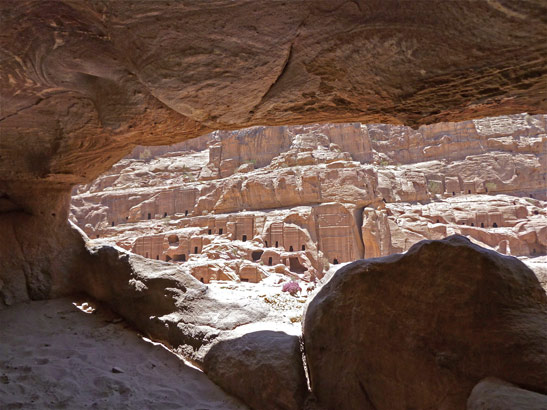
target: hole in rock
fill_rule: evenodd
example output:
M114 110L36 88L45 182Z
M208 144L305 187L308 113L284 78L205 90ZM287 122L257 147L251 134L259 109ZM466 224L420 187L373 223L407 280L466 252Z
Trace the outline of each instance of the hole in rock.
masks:
M495 228L499 227L498 226L497 223L494 222L492 226Z
M289 260L289 266L291 271L296 273L301 274L307 271L307 269L302 265L297 257L290 257Z
M186 254L176 254L173 256L173 260L176 261L186 261Z
M333 261L333 264L336 264L334 265L338 264L339 264L339 263L337 258L336 257Z
M251 256L253 261L256 261L260 260L261 256L263 255L264 251L260 250L261 251L253 251Z

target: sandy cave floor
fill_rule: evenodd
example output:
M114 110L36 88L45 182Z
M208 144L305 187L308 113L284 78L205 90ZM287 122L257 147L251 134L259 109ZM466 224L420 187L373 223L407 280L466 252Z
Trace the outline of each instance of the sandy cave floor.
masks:
M78 409L82 408L109 409L216 409L247 409L244 405L228 395L198 370L187 365L179 358L160 345L146 342L128 325L105 308L99 307L92 313L85 313L73 304L82 305L83 299L65 298L56 300L28 302L0 311L0 409L46 409L55 408Z

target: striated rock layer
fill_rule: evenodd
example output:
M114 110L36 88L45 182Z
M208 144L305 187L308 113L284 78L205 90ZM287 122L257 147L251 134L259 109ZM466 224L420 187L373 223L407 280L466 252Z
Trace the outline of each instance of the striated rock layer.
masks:
M145 257L179 263L203 283L215 279L257 282L275 272L306 280L320 278L328 265L407 251L415 243L424 239L440 239L453 234L466 235L475 242L508 255L539 256L547 251L547 221L545 209L546 145L545 116L530 116L525 114L457 123L448 123L421 127L417 130L399 126L347 124L277 127L257 127L235 132L216 132L192 141L192 145L156 148L163 155L153 159L141 148L91 184L76 188L72 201L72 219L93 239L104 238Z
M543 94L546 76L545 5L539 0L512 2L507 0L446 2L385 0L363 1L304 0L299 2L230 0L169 2L28 0L0 3L2 31L0 38L0 213L0 230L3 234L0 249L0 297L2 305L27 298L63 293L74 279L81 242L70 241L72 233L66 222L68 192L74 184L89 182L117 162L136 145L167 144L198 136L215 129L233 129L260 124L272 125L334 121L380 122L412 125L459 120L519 112L541 113L547 111Z

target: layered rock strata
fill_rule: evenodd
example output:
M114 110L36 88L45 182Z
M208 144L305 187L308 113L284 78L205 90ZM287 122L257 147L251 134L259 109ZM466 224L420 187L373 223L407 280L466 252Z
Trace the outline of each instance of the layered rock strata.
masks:
M308 280L320 278L328 265L405 251L421 239L440 239L452 234L466 235L478 243L505 254L520 256L540 256L547 250L545 145L545 116L513 115L466 122L423 126L417 131L400 126L350 124L252 128L236 132L216 132L198 139L190 146L182 145L160 149L163 155L155 159L125 159L91 185L77 187L72 202L72 219L92 238L106 238L145 257L181 263L197 278L206 283L213 279L257 282L274 272ZM133 157L143 155L141 148Z
M37 295L57 295L69 292L74 268L68 261L59 264L58 254L76 258L82 246L66 244L72 234L66 220L66 196L74 184L90 182L128 153L134 146L168 144L195 137L215 129L234 129L261 124L271 125L336 121L379 122L414 125L522 112L539 113L547 111L543 95L545 81L544 2L537 0L514 3L505 0L450 2L433 8L430 1L287 1L139 2L26 1L16 3L5 1L0 4L2 20L0 84L0 199L2 240L0 262L2 305ZM49 196L47 205L37 200L44 193ZM47 233L52 233L47 247L41 242ZM21 220L25 220L25 233L21 233ZM54 212L60 221L49 219Z

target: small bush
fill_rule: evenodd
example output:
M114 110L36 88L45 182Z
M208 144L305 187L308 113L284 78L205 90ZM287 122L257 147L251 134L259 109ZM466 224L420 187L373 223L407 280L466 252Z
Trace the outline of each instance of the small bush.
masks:
M298 284L297 282L291 281L292 282L287 282L283 285L282 290L283 292L287 292L293 296L294 296L299 292L302 290Z

